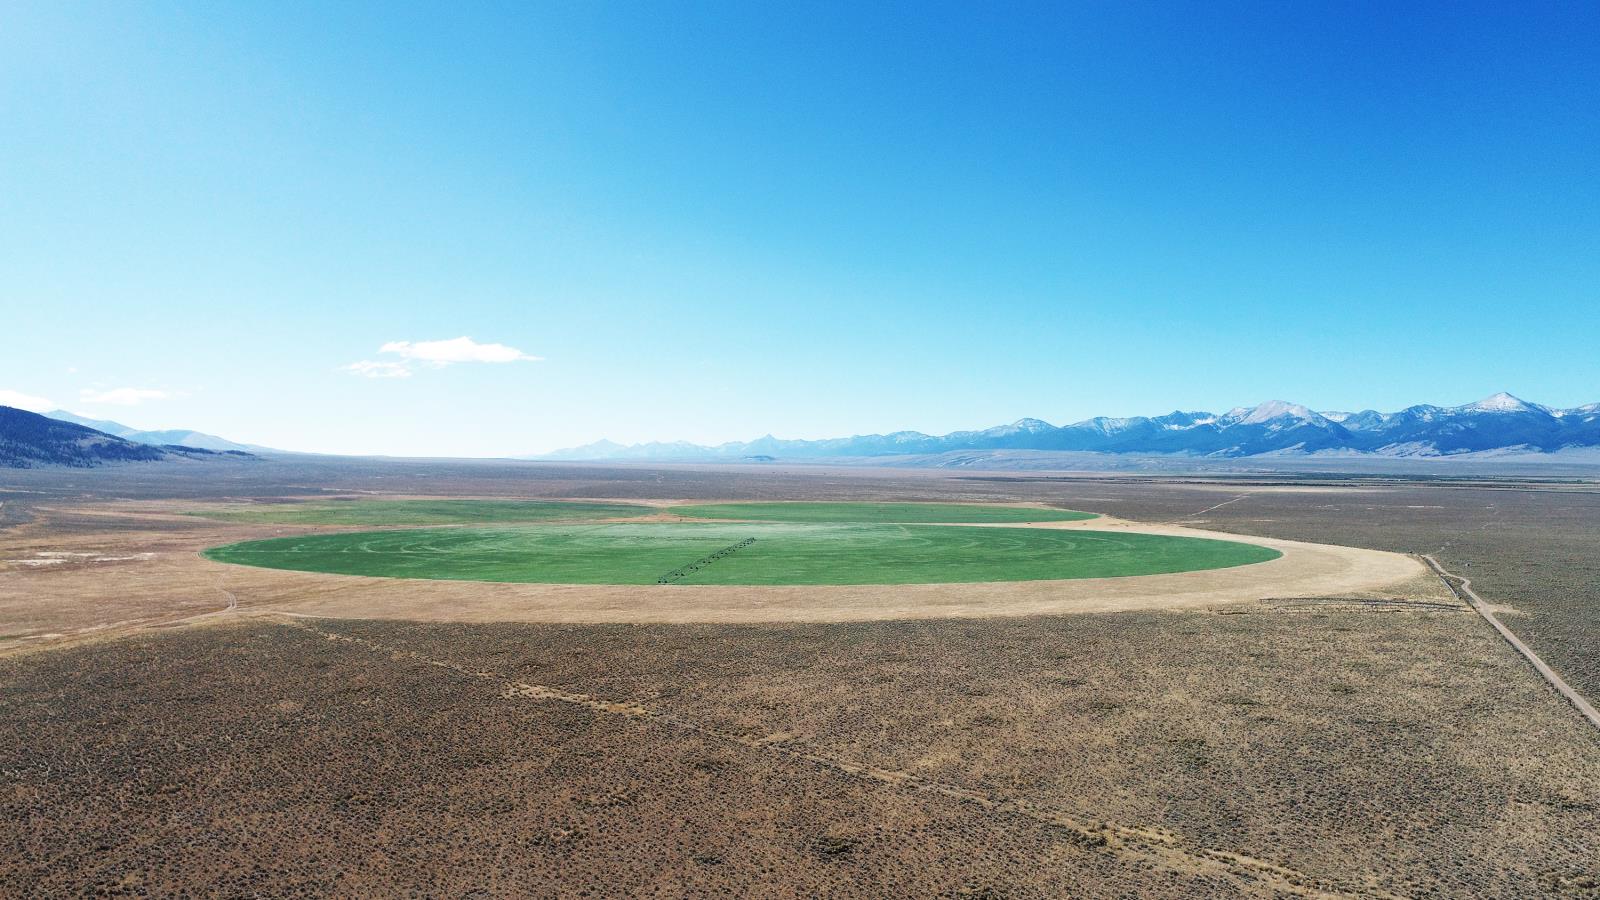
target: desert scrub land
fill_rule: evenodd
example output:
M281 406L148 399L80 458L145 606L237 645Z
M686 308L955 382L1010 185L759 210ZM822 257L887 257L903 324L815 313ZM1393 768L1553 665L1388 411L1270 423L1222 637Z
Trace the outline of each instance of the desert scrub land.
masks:
M1472 486L1410 484L1354 487L1317 493L1255 490L1247 485L1205 492L1211 504L1240 495L1246 499L1210 511L1198 520L1207 528L1247 535L1319 541L1391 551L1433 553L1450 572L1467 577L1487 602L1509 608L1500 618L1591 701L1600 701L1600 486L1546 487L1523 485ZM1147 497L1123 503L1102 503L1111 513L1165 515L1182 499L1205 507L1205 501L1184 491L1156 500L1162 486L1148 486L1139 491Z
M1600 886L1600 741L1471 613L1444 605L1288 601L1200 612L837 625L669 626L432 625L284 618L243 620L0 660L0 858L0 893L17 896L84 892L546 894L552 893L1022 896L1371 895L1582 896Z
M1600 500L1592 485L1401 483L1361 479L1046 477L870 471L260 461L215 484L158 472L17 472L0 488L7 560L0 580L0 830L0 897L91 893L541 895L582 892L642 895L1203 896L1320 894L1507 897L1600 895L1600 739L1480 621L1435 586L1337 599L1302 591L1184 611L791 625L442 623L294 618L280 613L329 612L352 590L373 616L441 583L379 579L328 585L323 576L211 564L197 556L204 547L289 532L177 514L204 501L263 507L288 496L329 504L326 493L642 501L657 498L1031 503L1246 535L1435 554L1492 602L1516 607L1502 616L1574 683L1599 696ZM539 588L476 583L473 592ZM880 608L891 588L863 588Z

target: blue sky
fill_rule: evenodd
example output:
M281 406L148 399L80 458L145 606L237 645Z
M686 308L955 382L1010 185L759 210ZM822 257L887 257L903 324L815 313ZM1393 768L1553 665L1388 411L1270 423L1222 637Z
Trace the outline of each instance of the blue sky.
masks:
M1600 400L1600 8L1593 4L1175 3L1009 4L87 4L21 2L0 13L0 394L149 428L183 426L292 450L508 456L599 439L700 441L982 427L1030 415L1050 420L1221 408L1279 397L1326 409L1463 403L1501 389L1560 407Z

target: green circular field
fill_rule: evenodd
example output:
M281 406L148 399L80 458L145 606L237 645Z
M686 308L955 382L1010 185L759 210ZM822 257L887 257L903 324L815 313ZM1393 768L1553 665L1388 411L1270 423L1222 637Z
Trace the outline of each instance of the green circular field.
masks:
M210 549L204 555L216 561L271 568L367 576L500 582L587 584L823 585L983 582L1115 577L1231 567L1276 559L1278 551L1240 542L1132 533L1058 529L862 524L618 523L614 524L437 528L319 534L251 541Z
M1093 513L1051 508L941 503L794 502L694 504L669 507L667 511L686 517L714 519L808 523L890 523L905 524L928 523L1015 523L1086 520L1097 517Z

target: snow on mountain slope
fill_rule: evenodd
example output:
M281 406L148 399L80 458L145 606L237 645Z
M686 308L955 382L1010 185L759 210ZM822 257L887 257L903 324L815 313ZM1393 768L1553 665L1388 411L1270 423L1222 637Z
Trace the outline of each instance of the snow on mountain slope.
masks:
M1328 419L1302 405L1279 400L1274 400L1262 403L1246 411L1234 419L1234 424L1249 425L1265 424L1287 419L1292 421L1317 425L1330 424Z
M1391 413L1373 411L1320 413L1293 401L1273 400L1221 414L1177 411L1158 417L1095 417L1057 428L1040 419L1026 419L979 431L960 431L938 436L911 431L820 440L783 440L768 436L752 442L732 442L711 448L682 443L621 446L605 442L537 457L551 459L728 459L754 452L791 459L957 453L965 451L1057 451L1219 457L1348 454L1420 457L1509 452L1552 452L1600 446L1600 402L1558 411L1502 392L1456 408L1422 404Z
M1544 407L1528 403L1506 392L1500 392L1475 402L1454 409L1461 411L1488 412L1525 412L1535 410L1545 411Z

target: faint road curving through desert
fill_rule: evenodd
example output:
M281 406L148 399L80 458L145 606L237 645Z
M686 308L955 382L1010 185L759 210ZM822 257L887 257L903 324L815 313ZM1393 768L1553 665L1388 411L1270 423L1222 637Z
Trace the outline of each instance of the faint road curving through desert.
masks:
M1423 553L1421 557L1450 589L1477 612L1516 650L1530 662L1534 668L1556 691L1576 708L1595 728L1600 729L1600 712L1585 698L1564 681L1559 675L1505 625L1501 622L1487 604L1472 590L1470 580L1447 572L1433 556Z

